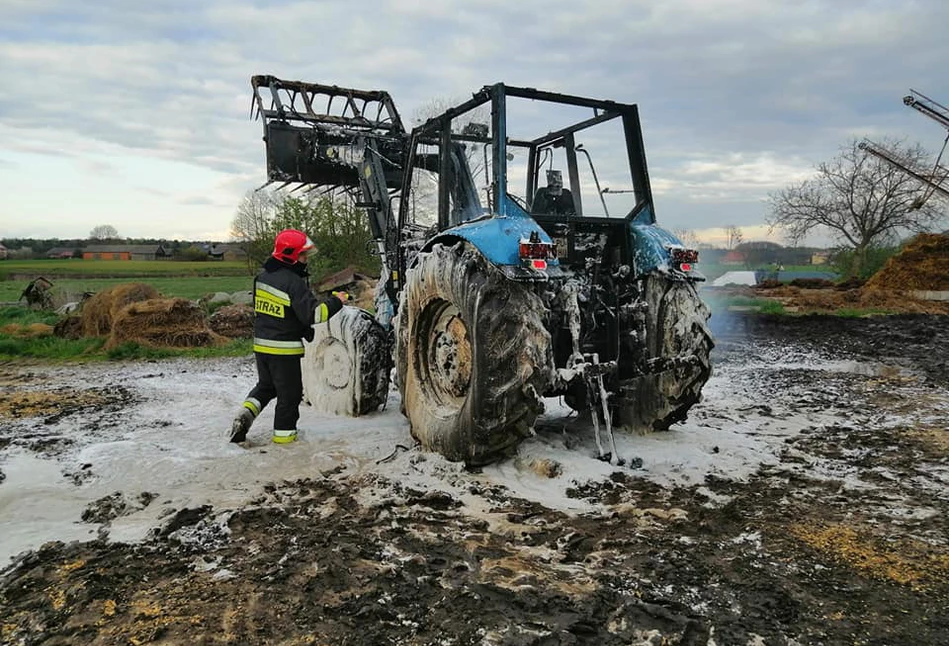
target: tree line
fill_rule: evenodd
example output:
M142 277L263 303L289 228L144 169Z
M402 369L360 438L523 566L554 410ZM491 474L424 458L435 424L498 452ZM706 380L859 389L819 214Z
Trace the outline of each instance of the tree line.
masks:
M52 249L57 248L72 249L78 251L90 245L103 244L160 245L173 252L187 249L207 242L203 241L174 240L151 238L112 238L108 239L92 238L16 238L12 237L0 239L0 243L10 251L24 250L33 256L43 256Z
M247 193L239 204L229 235L246 250L248 262L252 268L261 265L273 250L273 241L278 232L285 229L297 229L306 233L316 245L317 252L312 254L308 263L311 276L321 276L352 266L363 273L378 276L381 266L380 258L375 254L371 231L365 213L354 206L348 197L331 195L309 196L294 196L283 192L262 190Z

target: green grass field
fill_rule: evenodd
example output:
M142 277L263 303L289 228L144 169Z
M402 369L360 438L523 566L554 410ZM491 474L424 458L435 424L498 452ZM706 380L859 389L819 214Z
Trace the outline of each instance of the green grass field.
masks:
M55 303L59 303L77 300L85 292L97 292L123 283L136 282L145 283L153 287L166 297L179 297L194 300L198 299L206 294L220 291L230 293L251 289L252 280L251 276L237 277L168 277L157 276L140 278L60 279L51 279L53 285L51 292ZM17 300L30 281L25 280L8 281L0 282L0 302L9 303Z
M83 292L95 292L128 282L140 282L150 284L164 296L197 299L206 294L221 291L230 293L250 289L252 277L247 265L241 262L120 261L87 261L75 260L0 261L0 302L15 302L32 279L42 276L53 283L52 294L56 303L77 299Z
M21 275L33 277L42 276L49 278L72 276L118 277L167 276L249 276L251 271L245 262L235 261L134 261L65 259L67 260L8 260L0 261L0 278Z

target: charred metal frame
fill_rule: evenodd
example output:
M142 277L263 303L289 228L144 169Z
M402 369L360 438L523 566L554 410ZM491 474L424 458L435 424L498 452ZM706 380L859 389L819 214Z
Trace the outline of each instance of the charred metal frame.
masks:
M282 80L269 76L254 76L252 114L262 119L267 156L268 182L334 189L342 188L358 195L355 206L366 209L373 236L389 272L385 286L394 311L403 277L414 254L432 241L452 242L451 228L482 215L468 209L482 203L463 148L466 141L492 146L489 163L494 179L489 191L489 212L501 218L526 215L508 192L508 147L527 149L526 208L530 211L545 153L563 146L578 215L527 214L531 235L540 235L534 223L551 239L565 238L568 253L544 273L506 261L499 263L508 279L538 283L538 293L547 305L557 380L548 387L574 400L573 408L591 408L601 457L607 456L600 442L597 408L601 410L611 444L612 462L618 461L612 438L611 406L631 399L629 392L647 376L670 368L657 359L650 358L646 342L646 275L659 267L641 259L672 234L637 234L656 222L637 105L504 85L487 85L466 100L407 132L388 93ZM585 217L582 210L577 133L620 118L635 206L623 217ZM508 137L507 110L509 98L592 109L593 116L526 141ZM437 237L424 239L408 225L412 172L415 168L438 172ZM452 121L490 102L492 124L452 132ZM493 235L497 221L468 227ZM697 353L688 357L672 357L669 362L702 361ZM394 214L390 198L401 195L398 215ZM502 243L517 241L505 231ZM693 281L686 274L669 280Z
M334 124L350 128L370 130L379 134L402 135L405 131L401 119L389 94L384 91L366 91L327 85L282 80L270 75L255 75L251 80L253 91L257 116L263 117L265 125L270 120L293 120L317 124ZM327 100L326 112L316 112L321 97ZM331 113L334 102L338 99L342 105L338 114ZM266 89L270 97L269 103L263 98L262 89ZM285 91L287 102L281 99L280 90ZM375 113L372 118L366 115Z
M634 218L653 203L637 105L594 99L497 83L483 88L467 101L428 120L412 130L407 167L414 167L415 150L420 143L438 145L440 150L448 151L450 142L474 142L492 145L491 165L494 182L491 193L491 203L501 216L507 190L507 165L506 150L509 146L528 149L526 197L529 206L538 187L538 158L546 148L564 147L567 158L569 185L578 206L578 214L582 215L581 196L575 140L576 133L617 118L622 120L628 162L636 205L626 218ZM508 98L517 98L594 109L594 116L585 120L530 140L509 139L507 135L506 115ZM491 132L489 138L451 132L451 120L491 102ZM439 230L449 228L447 189L439 197ZM649 208L649 223L655 223L654 208ZM400 213L400 224L405 222L405 215ZM449 161L443 168L447 172Z

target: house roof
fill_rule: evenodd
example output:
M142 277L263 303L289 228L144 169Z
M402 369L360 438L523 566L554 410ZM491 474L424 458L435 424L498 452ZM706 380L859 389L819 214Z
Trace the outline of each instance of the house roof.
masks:
M211 256L221 256L227 253L246 254L246 251L239 244L215 243L203 244L202 247L206 249Z
M46 255L60 255L68 253L72 255L75 251L76 247L53 247L46 252Z

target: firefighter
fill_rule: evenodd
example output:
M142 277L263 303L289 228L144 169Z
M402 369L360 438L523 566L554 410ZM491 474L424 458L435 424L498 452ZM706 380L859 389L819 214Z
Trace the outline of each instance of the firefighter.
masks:
M289 443L297 439L297 423L303 394L301 364L304 348L303 339L312 340L314 335L313 324L324 323L341 310L348 295L339 291L324 302L317 301L308 286L307 256L314 251L314 243L300 230L286 229L276 236L273 251L254 280L253 292L255 316L253 349L255 355L258 381L244 401L240 412L233 422L230 437L232 443L244 442L253 422L272 399L276 399L272 442Z

